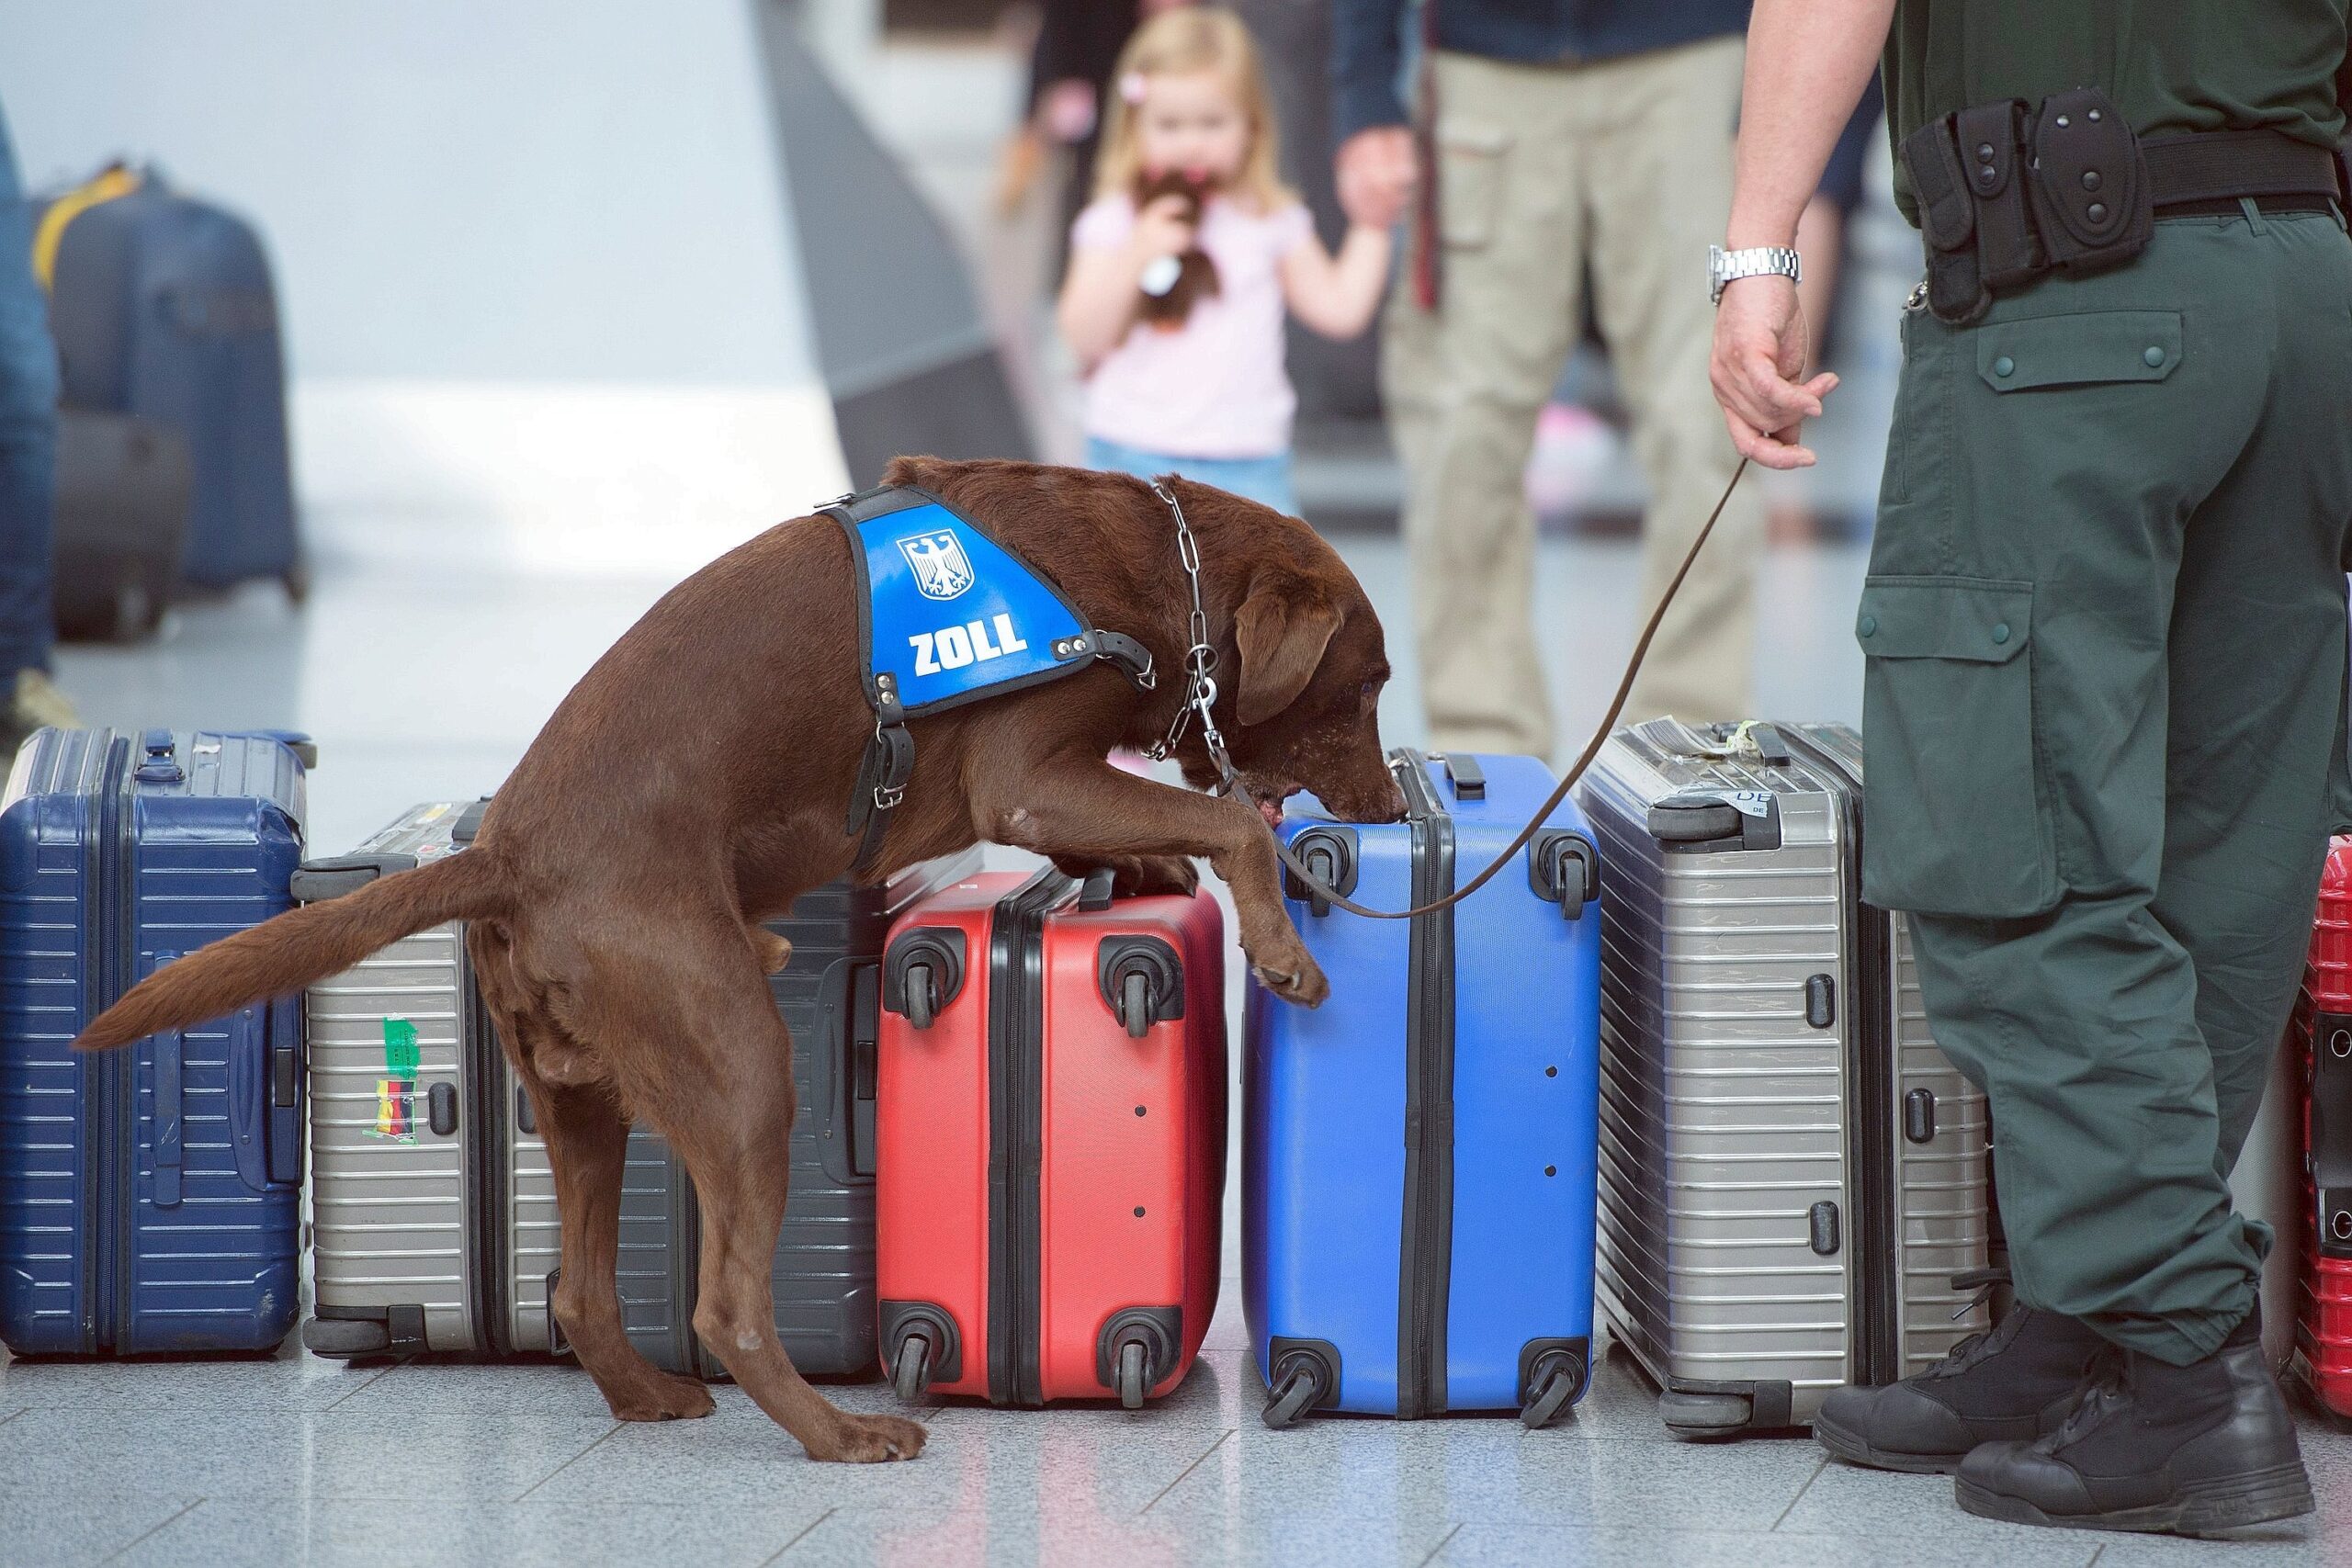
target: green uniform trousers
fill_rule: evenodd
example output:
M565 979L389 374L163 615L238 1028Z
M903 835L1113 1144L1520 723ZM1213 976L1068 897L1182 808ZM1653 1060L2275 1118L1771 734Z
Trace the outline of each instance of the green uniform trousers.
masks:
M2210 1354L2252 1307L2268 1232L2233 1213L2225 1179L2250 1127L2297 989L2328 832L2346 822L2346 545L2352 511L2352 242L2331 214L2160 220L2149 248L2130 266L2086 278L2052 274L1962 329L1913 308L1871 563L1855 627L1866 661L1866 896L1910 912L1924 996L1937 1040L1991 1100L1998 1198L2020 1301L2086 1321L2112 1341L2177 1364Z

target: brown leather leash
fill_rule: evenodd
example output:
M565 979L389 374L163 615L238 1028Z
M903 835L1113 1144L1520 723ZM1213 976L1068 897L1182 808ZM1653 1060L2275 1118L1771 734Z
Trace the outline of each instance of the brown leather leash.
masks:
M1343 896L1312 870L1277 836L1275 851L1287 869L1320 900L1362 917L1378 919L1406 919L1442 910L1474 895L1520 853L1585 773L1613 730L1664 617L1747 470L1750 459L1743 457L1643 627L1609 707L1578 758L1513 840L1468 883L1441 898L1399 912L1373 909ZM1211 673L1217 656L1207 645L1205 616L1201 608L1197 546L1175 496L1162 482L1152 486L1174 516L1193 597L1193 647L1188 651L1186 700L1165 744L1154 755L1165 755L1196 713L1212 760L1221 774L1217 793L1230 795L1255 809L1257 805L1233 766L1211 710L1218 691Z

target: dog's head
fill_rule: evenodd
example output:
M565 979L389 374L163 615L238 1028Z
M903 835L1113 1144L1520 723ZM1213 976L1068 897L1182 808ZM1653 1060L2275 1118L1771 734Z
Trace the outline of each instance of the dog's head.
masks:
M1353 822L1391 822L1402 817L1405 800L1386 764L1377 724L1378 700L1390 674L1381 622L1359 582L1333 550L1302 524L1269 515L1268 527L1298 536L1254 566L1232 616L1240 668L1219 671L1220 680L1233 694L1233 728L1227 737L1233 762L1271 823L1279 821L1282 800L1303 788L1313 793L1334 816ZM1205 763L1188 755L1183 762L1189 782L1204 788L1216 783Z

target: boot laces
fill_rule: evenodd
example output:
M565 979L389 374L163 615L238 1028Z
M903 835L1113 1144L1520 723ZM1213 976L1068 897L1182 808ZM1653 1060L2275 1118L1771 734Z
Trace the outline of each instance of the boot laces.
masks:
M1963 1337L1946 1353L1945 1357L1928 1371L1927 1376L1941 1378L1962 1374L2006 1347L2022 1323L2027 1310L2019 1305L1987 1328ZM1955 1276L1951 1282L1955 1290L1974 1287L1974 1292L1951 1316L1957 1323L1988 1302L1996 1286L2009 1281L2007 1269L1984 1269Z
M2036 1450L2046 1455L2075 1444L2098 1427L2125 1402L2132 1388L2129 1357L2110 1348L2100 1350L2092 1380L2086 1384L2059 1427L2035 1442Z

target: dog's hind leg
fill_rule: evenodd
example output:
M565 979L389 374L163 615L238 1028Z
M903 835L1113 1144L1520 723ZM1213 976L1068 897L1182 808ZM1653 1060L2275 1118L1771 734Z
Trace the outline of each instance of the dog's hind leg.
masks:
M901 1417L847 1415L828 1403L794 1368L776 1334L771 1274L788 1189L788 1142L796 1111L790 1036L741 936L741 924L713 921L687 930L673 928L659 950L638 953L624 965L600 965L597 979L610 990L585 1000L616 1023L676 1043L658 1058L638 1052L609 1054L628 1103L668 1138L694 1181L702 1216L701 1260L695 1325L699 1337L752 1399L819 1460L865 1461L914 1458L924 1447L924 1428Z
M698 1378L665 1372L648 1360L627 1337L618 1297L616 1276L618 1213L628 1126L603 1089L540 1083L526 1086L555 1174L561 1226L561 1272L550 1304L578 1359L602 1391L616 1420L652 1421L705 1416L715 1407L709 1391Z
M561 1228L561 1272L550 1304L557 1322L618 1420L658 1420L705 1416L714 1408L709 1392L699 1380L664 1372L649 1361L626 1337L616 1283L618 1212L628 1127L604 1087L553 1083L532 1067L533 1055L553 1053L568 1062L580 1059L578 1047L559 1041L560 1028L524 1000L511 979L504 943L485 934L474 937L477 980L529 1100L554 1174Z

